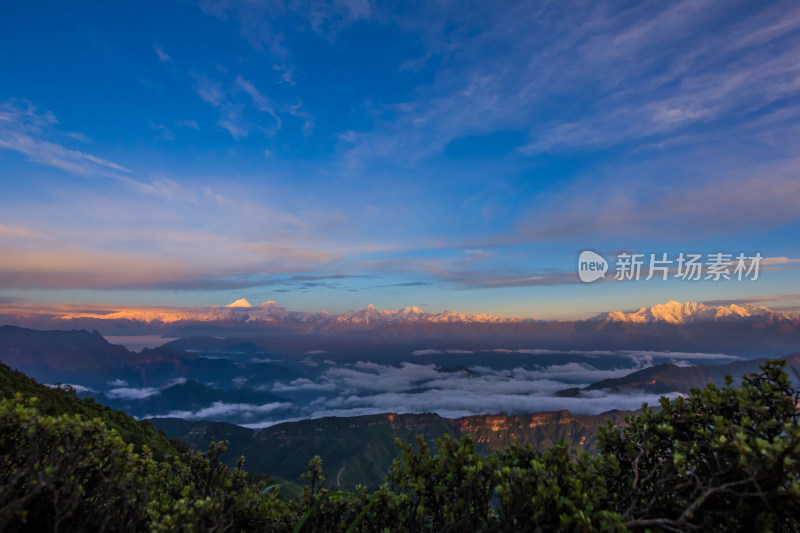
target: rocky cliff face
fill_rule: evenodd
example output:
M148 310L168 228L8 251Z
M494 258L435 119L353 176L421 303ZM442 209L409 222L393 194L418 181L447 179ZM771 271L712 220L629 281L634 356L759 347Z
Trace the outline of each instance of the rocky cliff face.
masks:
M451 420L460 433L472 436L476 441L492 450L498 450L515 442L526 443L539 450L544 450L559 440L564 440L573 448L579 451L591 451L596 440L597 428L608 420L616 426L624 423L624 417L630 412L614 411L597 415L580 416L571 414L568 410L516 416L494 415L472 416Z

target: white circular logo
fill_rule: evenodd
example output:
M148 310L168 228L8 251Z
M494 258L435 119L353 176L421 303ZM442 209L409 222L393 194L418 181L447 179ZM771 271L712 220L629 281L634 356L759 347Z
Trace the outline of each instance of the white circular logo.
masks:
M585 250L580 253L578 264L578 273L579 277L582 282L589 283L601 278L603 278L608 269L608 263L601 255L589 250Z

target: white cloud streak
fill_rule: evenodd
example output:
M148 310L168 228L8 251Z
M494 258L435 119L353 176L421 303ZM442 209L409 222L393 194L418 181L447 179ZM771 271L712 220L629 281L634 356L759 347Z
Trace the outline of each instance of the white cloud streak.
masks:
M225 421L235 417L238 420L250 420L283 409L290 409L294 404L283 402L275 402L262 405L237 403L230 404L221 402L214 402L211 406L194 411L182 410L177 410L157 416L180 418L188 420L218 420ZM148 415L143 418L153 417Z
M126 400L137 400L146 398L159 392L159 388L147 387L142 388L122 387L110 389L107 394L110 398Z
M168 54L164 52L163 48L157 44L153 44L153 48L159 60L164 63L173 62L173 60Z

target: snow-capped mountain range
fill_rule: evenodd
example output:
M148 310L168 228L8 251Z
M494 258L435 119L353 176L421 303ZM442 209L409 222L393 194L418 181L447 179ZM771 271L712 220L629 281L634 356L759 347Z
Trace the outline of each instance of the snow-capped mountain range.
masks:
M361 310L345 312L337 315L333 315L324 310L316 313L289 311L272 300L253 306L244 298L222 307L214 306L206 308L179 311L141 310L127 310L108 313L72 313L54 317L61 320L87 319L110 320L126 320L135 322L171 324L177 322L214 322L218 321L259 323L299 322L313 324L333 323L359 325L365 326L398 322L405 323L512 323L527 320L520 318L508 318L487 314L466 314L449 311L437 313L423 311L416 306L398 310L380 310L371 304Z
M313 313L288 310L272 300L254 305L245 298L227 305L196 308L106 308L88 310L73 304L32 312L24 305L0 310L0 324L42 330L86 330L121 338L156 336L160 338L206 338L265 337L270 349L301 353L324 348L328 352L337 349L354 357L371 346L388 353L395 350L410 352L429 348L473 351L477 348L589 350L650 350L755 355L793 353L800 350L800 315L784 313L753 305L714 305L670 302L633 311L613 311L584 320L539 320L531 318L511 318L485 314L468 314L449 311L431 312L415 307L393 310L379 310L373 304L361 309L335 314L324 311Z
M398 310L380 310L370 304L364 309L333 315L324 310L317 313L290 311L271 300L254 306L244 298L222 307L214 306L206 308L179 310L126 310L108 313L80 313L64 314L53 318L64 321L77 319L120 320L151 324L172 324L180 322L199 322L203 323L228 322L257 324L300 323L311 325L331 325L374 326L393 323L469 323L496 324L530 322L539 322L534 319L510 318L487 314L468 314L446 311L437 313L424 311L418 307L409 307ZM731 321L747 319L800 320L800 315L776 312L762 306L748 305L710 306L700 303L682 303L672 301L633 312L614 311L600 314L584 322L615 322L645 324L652 323L685 324L714 321Z
M673 301L631 312L615 311L601 314L594 317L590 321L602 321L636 323L650 323L661 322L673 324L685 324L714 321L727 321L743 319L779 319L796 320L800 319L800 315L776 312L765 307L748 304L742 306L734 304L727 306L708 306L701 303L681 303Z

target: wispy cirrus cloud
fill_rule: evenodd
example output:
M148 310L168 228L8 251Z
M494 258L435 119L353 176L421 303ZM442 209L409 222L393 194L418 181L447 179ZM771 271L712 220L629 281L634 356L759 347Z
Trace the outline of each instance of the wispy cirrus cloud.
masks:
M154 248L148 255L119 252L103 252L86 248L34 250L19 248L0 248L5 259L0 266L0 288L94 289L141 290L228 290L284 283L291 285L298 282L271 279L271 274L282 274L319 267L335 258L335 252L297 246L293 247L278 244L235 242L223 237L203 236L206 242L217 240L227 253L211 260L204 254L189 250L180 253L160 254Z
M669 135L693 124L709 124L724 115L728 128L734 115L738 128L747 128L759 110L796 94L800 87L795 81L799 69L793 59L798 50L797 30L800 26L800 12L779 2L749 18L723 30L712 31L705 42L699 46L680 46L694 38L696 31L712 22L719 6L718 2L680 2L666 7L654 18L636 21L636 10L619 16L619 22L632 25L625 31L617 34L612 18L606 30L590 38L581 51L585 58L598 60L597 65L612 66L612 73L629 77L634 73L620 69L622 61L635 57L638 71L658 68L658 75L635 80L632 87L611 86L609 92L601 92L594 112L574 121L556 121L542 129L534 142L522 148L524 152L533 153L564 149L601 147L658 135ZM784 44L776 54L775 44L779 42ZM632 91L638 83L640 91Z
M782 257L767 257L762 260L762 264L769 267L770 266L774 267L779 266L796 264L800 263L800 259L781 256Z
M175 135L173 131L168 127L166 125L153 123L151 121L150 125L151 129L158 133L158 138L165 140L175 140Z
M575 271L563 271L555 269L539 270L533 269L525 271L517 267L492 261L485 264L476 264L473 259L457 255L446 259L414 258L401 257L375 260L367 259L356 262L358 268L376 272L393 273L401 275L428 278L428 281L414 281L388 286L425 286L434 282L442 283L454 288L467 289L483 289L521 287L550 286L581 283ZM460 249L454 244L455 250Z
M174 61L163 49L160 45L154 43L153 49L157 56L160 61L164 63L170 63Z
M519 287L548 286L578 283L574 272L566 272L526 273L509 271L509 269L496 269L479 271L451 270L446 267L435 267L428 270L437 279L463 288L480 289Z
M538 3L515 3L502 10L429 7L430 13L396 17L400 29L425 41L425 55L408 63L418 69L435 60L438 64L435 77L406 100L377 108L373 128L350 132L341 138L347 168L373 160L391 160L404 164L440 153L455 139L507 130L524 130L529 140L516 146L519 153L534 155L603 149L624 144L628 150L674 142L694 143L700 134L710 141L740 135L766 137L768 131L751 126L772 115L772 130L794 131L796 122L792 117L800 85L795 81L800 70L793 58L800 52L800 9L786 1L754 8L749 15L720 24L718 14L726 5L718 1L685 1L668 4L649 2L626 8L608 1L564 8ZM705 38L699 44L696 37L700 32Z
M193 120L177 120L173 123L179 127L187 128L198 131L201 129L197 121Z
M775 302L795 301L800 302L800 294L778 294L780 295L757 296L734 298L726 299L706 300L701 303L712 306L746 305L767 304L771 304ZM794 306L791 310L796 310Z
M756 232L785 225L800 218L800 182L796 179L800 168L800 160L791 160L782 164L738 170L729 169L713 178L706 177L696 181L675 180L671 183L641 178L637 176L623 177L611 183L579 180L541 195L536 206L523 215L517 223L516 231L494 241L500 244L582 238L640 238L656 234L662 239L679 238L690 231L697 235L721 235L732 231ZM704 172L702 168L692 169L692 174ZM716 199L713 203L705 201L709 197Z
M0 224L0 237L9 237L27 239L36 239L43 237L37 232L24 226L12 226Z
M284 45L282 31L276 27L288 19L301 24L304 30L309 29L331 40L335 39L336 35L357 21L369 18L374 13L369 0L335 0L331 2L304 1L287 3L279 2L249 2L245 0L205 0L200 5L205 13L223 20L231 17L237 21L242 35L256 50L267 50L276 57L287 57L290 53Z
M112 178L130 189L147 194L175 199L179 197L196 197L196 193L179 185L174 181L167 179L146 180L135 176L133 171L119 164L93 154L69 148L53 140L61 137L76 138L82 142L86 140L81 134L60 131L57 127L60 123L51 111L40 111L32 102L12 99L0 104L0 148L17 152L26 156L33 162L83 176L96 176ZM151 123L151 127L166 139L174 139L174 133L164 125ZM215 195L206 187L198 191L207 196Z
M445 261L423 261L411 264L403 260L398 262L388 261L387 265L394 263L396 268L405 269L408 273L424 271L437 281L464 289L485 289L515 287L545 287L549 286L581 284L575 270L563 271L552 269L540 272L535 271L523 272L506 266L488 265L482 270L464 268L463 262L457 260ZM795 265L800 261L783 257L764 257L760 263L760 271L766 271L787 266ZM615 282L613 261L604 281ZM549 236L554 234L546 231L553 231L553 227L541 226L536 229ZM673 277L677 276L677 266L668 269L668 276ZM643 228L638 228L631 233L630 237L638 237ZM736 266L736 254L732 254L734 260L730 266L731 272ZM585 231L585 227L576 228L576 233L567 235L571 237L579 234L578 231ZM668 219L658 219L662 224L668 224ZM647 266L646 262L642 271L646 277ZM659 252L647 250L645 262L650 253ZM623 234L621 229L617 228L617 235ZM503 237L509 241L515 237ZM519 236L519 240L524 240L526 236ZM743 253L741 249L731 251ZM596 223L594 230L600 229ZM748 269L751 261L747 260ZM602 228L610 232L610 228ZM709 231L708 227L701 231ZM692 221L683 221L688 224ZM629 223L634 224L633 219ZM613 260L609 254L608 258ZM660 279L657 275L655 279Z
M269 114L275 120L275 125L272 131L276 131L280 129L282 125L282 121L274 111L274 104L256 88L253 83L244 79L240 75L233 81L235 88L244 92L250 97L255 108L259 111Z
M55 136L58 132L53 129L59 123L52 111L41 112L29 101L12 99L0 104L0 149L14 151L24 155L31 161L77 174L89 176L104 176L125 180L130 171L126 168L113 162L83 151L68 148L45 138Z
M257 89L254 84L238 76L229 84L224 84L219 80L198 76L196 91L202 100L219 110L220 115L218 125L229 132L235 140L247 138L251 133L258 131L265 135L271 135L281 129L282 121L274 109L272 102ZM248 96L250 103L243 99L242 95ZM269 116L267 120L262 119L264 115Z

